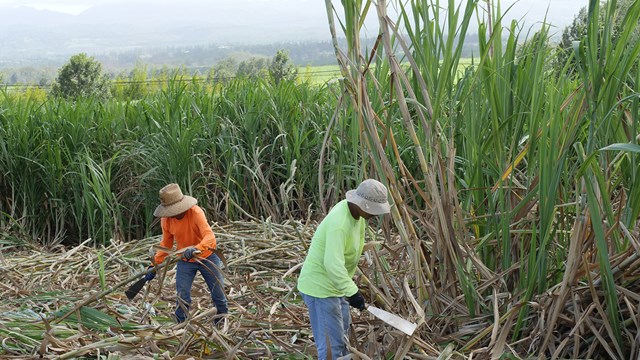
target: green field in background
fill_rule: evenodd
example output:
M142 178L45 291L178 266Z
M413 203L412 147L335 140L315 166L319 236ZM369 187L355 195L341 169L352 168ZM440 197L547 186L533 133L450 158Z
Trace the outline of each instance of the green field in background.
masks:
M299 69L298 76L301 81L308 81L315 84L323 84L331 80L339 78L341 75L340 70L338 65L324 65L320 66L314 66L300 67Z
M314 66L300 67L299 69L298 76L301 81L308 81L315 84L323 84L331 80L338 79L341 75L340 70L338 65L324 65L320 66ZM473 64L477 64L478 59L466 58L461 58L459 62L458 75L461 75L464 68Z

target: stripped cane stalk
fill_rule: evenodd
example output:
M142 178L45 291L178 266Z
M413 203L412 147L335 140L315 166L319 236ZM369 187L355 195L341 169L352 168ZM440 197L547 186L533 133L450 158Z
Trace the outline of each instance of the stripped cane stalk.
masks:
M77 311L83 307L101 299L124 286L125 285L129 284L133 281L139 279L148 272L145 270L137 273L121 281L115 285L110 288L98 293L93 295L82 301L77 303L73 308L59 317L52 319L52 322L55 323L60 322ZM167 263L159 265L159 266L163 266Z
M401 205L404 203L401 196L396 190L398 186L395 182L396 177L393 172L383 149L375 127L377 115L371 106L366 89L365 76L359 72L360 68L355 64L359 64L361 51L358 40L349 44L350 48L349 54L355 57L347 60L342 52L338 47L331 1L327 0L326 4L328 17L336 55L340 60L342 73L345 77L344 81L346 90L351 98L360 123L366 131L362 133L364 141L373 152L376 168L389 189L396 205L392 207L391 214L403 242L408 245L408 250L411 251L414 264L420 263L420 256L412 249L419 249L414 242L416 238L412 225L407 213ZM345 29L348 38L359 39L360 9L359 2L352 4L345 4L345 12L351 15ZM418 283L417 289L422 289L425 278L420 270L416 276ZM421 162L426 170L426 162L423 157ZM431 279L432 275L428 273L426 278ZM355 78L350 75L356 73ZM349 65L355 67L350 69Z
M124 286L131 283L132 281L137 280L147 274L147 270L145 269L119 282L112 287L103 291L93 295L78 303L70 310L62 315L51 320L52 323L58 323L70 316L83 307L101 299ZM162 247L156 246L153 248L161 249L169 254L169 259L161 264L156 265L156 271L167 268L179 259L176 255L181 255L187 248L174 251Z

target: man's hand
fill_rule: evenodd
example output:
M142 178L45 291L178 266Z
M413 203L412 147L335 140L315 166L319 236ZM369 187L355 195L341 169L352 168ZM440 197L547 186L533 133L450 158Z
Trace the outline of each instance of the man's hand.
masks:
M144 277L146 281L150 281L154 279L156 275L156 273L153 266L149 266L147 269L147 272Z
M195 248L191 247L191 248L186 249L183 254L183 256L186 260L190 260L198 253L200 253L200 251Z
M354 294L352 295L347 297L348 302L350 306L355 308L359 310L365 310L365 301L359 290Z

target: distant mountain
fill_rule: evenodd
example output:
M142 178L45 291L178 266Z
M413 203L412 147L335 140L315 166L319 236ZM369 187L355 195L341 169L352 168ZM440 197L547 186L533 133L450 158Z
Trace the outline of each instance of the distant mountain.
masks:
M291 41L330 40L324 3L320 1L281 1L285 6L272 6L273 2L242 0L219 0L207 2L186 0L179 4L162 2L152 5L133 2L96 6L76 15L72 15L26 7L10 8L0 7L0 67L33 65L65 62L71 54L86 52L92 55L152 47L181 46L213 44L260 44Z
M20 25L30 25L53 26L64 24L66 22L73 21L74 16L72 15L46 10L37 10L33 8L24 6L12 8L12 7L0 7L0 26L6 29L10 29L11 26Z
M112 64L121 63L121 58L128 57L128 64L133 63L138 59L163 58L160 54L165 48L180 48L183 53L194 50L194 47L236 48L267 44L298 43L312 41L326 42L330 40L325 4L322 0L181 0L156 0L153 4L143 3L139 0L130 0L126 2L92 7L77 15L73 15L24 7L12 8L0 6L0 69L34 66L59 66L67 61L71 55L81 52L104 59L108 57ZM372 39L377 33L377 19L368 19L365 26ZM211 65L216 59L207 64L184 57L174 57L174 61L187 61L199 66ZM557 0L554 4L574 3L581 0ZM562 16L568 17L570 7L565 7ZM476 32L477 26L471 25L469 33ZM320 51L332 54L332 49ZM474 37L468 37L467 41L472 42ZM520 2L531 5L535 2ZM217 56L222 56L222 52L216 52Z

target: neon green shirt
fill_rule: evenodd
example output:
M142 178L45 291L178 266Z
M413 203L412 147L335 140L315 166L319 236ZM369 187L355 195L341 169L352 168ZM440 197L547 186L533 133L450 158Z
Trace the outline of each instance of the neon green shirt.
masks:
M350 296L356 293L358 287L352 279L354 275L363 250L366 221L362 218L355 220L349 210L346 198L334 206L320 224L314 233L308 253L303 265L297 284L298 290L305 294L319 298Z

